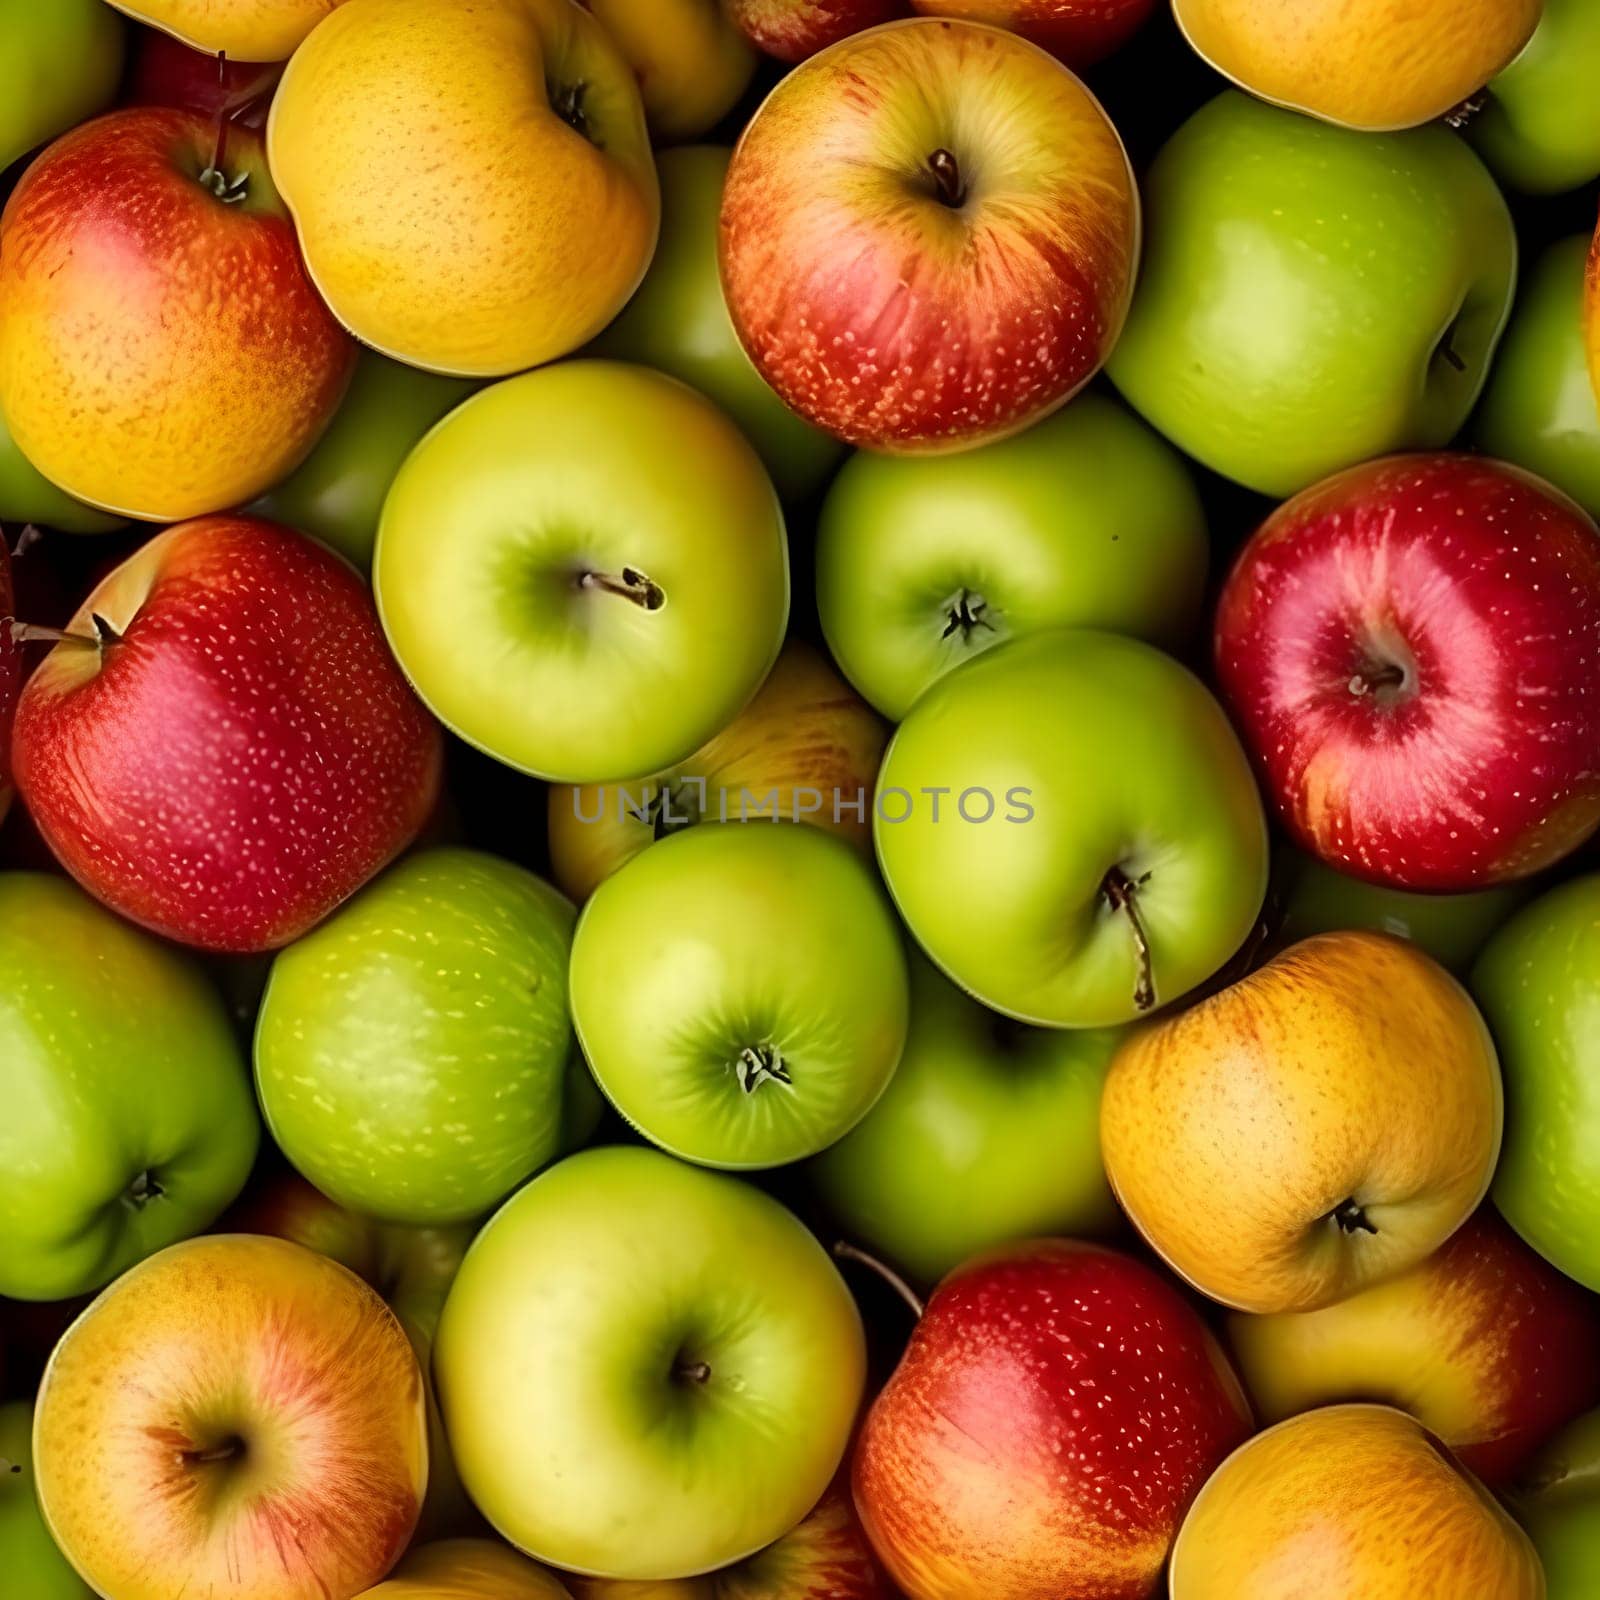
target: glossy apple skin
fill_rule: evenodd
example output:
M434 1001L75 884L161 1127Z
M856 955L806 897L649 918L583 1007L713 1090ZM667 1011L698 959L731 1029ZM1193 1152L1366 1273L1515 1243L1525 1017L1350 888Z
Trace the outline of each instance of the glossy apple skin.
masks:
M981 1250L1030 1237L1104 1235L1120 1222L1100 1160L1099 1095L1119 1031L1036 1029L1019 1025L983 1008L919 957L911 962L911 1019L905 1050L887 1091L860 1125L809 1165L809 1179L845 1235L924 1283L933 1283Z
M1058 628L1009 640L937 681L919 700L890 743L877 788L875 833L880 869L910 932L938 967L991 1009L1042 1027L1116 1026L1177 998L1214 973L1244 943L1262 907L1269 869L1266 825L1248 763L1219 706L1192 675L1146 643L1105 633ZM1144 992L1136 926L1107 890L1115 873L1127 882L1149 947L1150 989Z
M32 1405L25 1400L0 1407L0 1560L6 1573L8 1600L94 1600L94 1595L57 1548L38 1509L31 1458Z
M662 231L650 268L628 304L588 347L592 354L657 368L701 391L732 418L755 446L785 503L803 502L820 489L845 452L840 442L803 421L781 401L756 370L735 333L724 298L718 267L718 222L724 183L732 152L721 146L701 145L663 151L657 158L662 198Z
M445 1540L413 1548L387 1580L365 1593L360 1600L570 1600L570 1591L556 1576L495 1541L476 1539Z
M1517 243L1509 210L1486 169L1456 135L1442 126L1380 137L1337 129L1228 91L1201 109L1168 141L1145 176L1147 248L1138 290L1108 371L1123 395L1167 438L1206 466L1260 492L1283 498L1345 466L1399 449L1441 447L1461 429L1478 397L1513 301ZM1460 369L1442 351L1446 338Z
M1487 1600L1546 1600L1539 1561L1528 1539L1482 1485L1412 1419L1397 1410L1375 1405L1345 1405L1320 1409L1272 1427L1239 1448L1207 1482L1188 1513L1173 1552L1169 1581L1171 1600L1295 1600L1308 1595L1369 1600L1445 1600L1469 1595Z
M1544 0L1541 22L1524 51L1489 84L1486 104L1467 124L1470 139L1501 180L1515 189L1537 194L1556 193L1578 188L1600 175L1600 108L1589 90L1600 62L1600 14L1583 0Z
M299 464L340 402L356 349L323 305L305 272L292 225L273 187L258 136L242 127L231 130L222 173L245 182L243 197L228 203L199 181L213 157L217 133L212 121L192 111L142 107L114 112L67 133L28 169L0 216L0 389L10 432L28 459L58 488L101 509L149 521L169 522L213 512L249 499Z
M0 1294L23 1299L57 1300L97 1289L143 1257L208 1225L241 1190L256 1152L260 1129L243 1059L221 1000L184 957L111 916L63 878L10 871L0 875L0 1050L6 1064L7 1115L0 1123Z
M662 771L695 751L747 705L777 657L788 617L788 558L782 511L759 458L734 425L703 396L657 372L610 362L580 361L547 368L490 387L458 407L410 455L385 503L373 571L376 599L391 646L420 694L452 731L506 764L557 783L615 782ZM614 590L628 571L655 585L662 602L651 608Z
M1101 1101L1101 1146L1113 1191L1146 1240L1181 1277L1221 1304L1256 1313L1316 1310L1413 1267L1448 1239L1484 1199L1501 1145L1504 1097L1493 1044L1477 1008L1459 984L1416 947L1381 934L1346 932L1309 938L1195 1007L1131 1033L1114 1056Z
M1318 1311L1263 1317L1236 1315L1229 1322L1230 1346L1258 1416L1268 1424L1325 1404L1356 1400L1382 1400L1409 1412L1456 1453L1463 1465L1491 1487L1504 1486L1555 1431L1600 1401L1600 1302L1530 1251L1492 1210L1484 1207L1428 1259L1399 1277Z
M1578 501L1593 516L1600 516L1600 412L1590 380L1581 315L1589 237L1583 234L1552 245L1524 279L1517 310L1500 347L1477 420L1476 441L1485 452L1536 473Z
M16 619L10 552L2 524L0 524L0 822L4 819L12 801L11 760L10 753L12 725L22 678L21 647L13 640L11 623Z
M895 1373L868 1411L852 1462L854 1498L868 1535L894 1580L914 1600L1035 1600L1139 1600L1151 1592L1187 1501L1216 1464L1251 1431L1248 1405L1224 1355L1188 1301L1148 1267L1116 1252L1069 1240L1043 1240L997 1250L957 1270L935 1292Z
M969 20L1012 30L1055 56L1076 71L1094 65L1123 47L1155 12L1157 0L910 0L920 15Z
M0 414L0 523L33 524L72 533L91 534L110 532L124 526L127 519L102 512L71 497L51 484L19 450Z
M191 49L213 55L225 53L234 60L251 63L280 61L288 57L325 16L341 4L341 0L223 0L220 4L215 0L111 0L118 8L152 27L168 32Z
M6 44L6 96L0 104L0 172L31 150L101 110L115 95L123 60L125 28L102 0L54 0L47 6L32 0L0 0L0 34Z
M862 1395L866 1357L860 1317L847 1288L818 1242L778 1203L749 1186L640 1148L602 1148L571 1156L532 1181L486 1225L469 1252L445 1307L433 1363L444 1415L464 1481L480 1509L507 1539L540 1559L586 1575L638 1579L694 1576L745 1558L796 1527L819 1500L840 1464Z
M767 817L804 822L832 832L865 854L870 854L872 790L888 732L880 718L843 682L824 655L798 639L790 639L755 699L704 747L667 772L626 786L552 786L549 796L549 846L553 876L567 894L580 905L602 881L661 837L699 823Z
M1469 455L1397 457L1348 470L1286 503L1244 546L1218 600L1214 654L1220 687L1281 822L1299 845L1340 870L1409 891L1458 892L1522 879L1565 857L1600 826L1600 705L1587 690L1600 668L1600 531L1579 506L1520 470Z
M1588 1600L1600 1587L1600 1413L1598 1409L1562 1431L1529 1467L1512 1501L1513 1512L1530 1534L1539 1553L1548 1585L1547 1600Z
M822 627L835 657L855 685L887 717L899 721L932 681L1004 639L1054 626L1100 627L1176 647L1189 642L1198 617L1209 559L1205 512L1182 458L1117 402L1086 393L1054 416L1006 440L951 456L907 458L862 452L848 460L824 499L817 534L817 600Z
M1600 1071L1600 1037L1594 1025L1596 972L1600 970L1600 877L1591 873L1550 891L1517 914L1491 941L1473 971L1471 984L1499 1044L1508 1101L1508 1137L1494 1192L1497 1207L1523 1238L1561 1270L1592 1290L1600 1291L1600 1148L1595 1135L1593 1086Z
M216 54L193 49L170 34L146 27L137 31L122 98L123 104L180 107L211 117L225 114L238 125L259 129L264 125L270 98L283 69L278 62L258 62L228 58L219 63Z
M905 16L908 10L907 0L721 0L731 22L755 48L784 62L797 63L856 33Z
M687 829L645 851L599 886L584 908L573 943L569 988L573 1023L595 1077L621 1115L653 1142L683 1159L730 1169L766 1168L815 1155L862 1119L890 1082L905 1043L908 1008L907 977L899 927L874 875L853 850L817 829L752 821ZM758 1055L772 1070L747 1074L743 1058Z
M14 745L16 781L34 820L64 866L113 909L169 937L217 951L247 952L276 948L303 934L411 842L432 810L440 779L441 732L409 691L384 644L370 597L356 572L316 542L278 525L239 516L184 523L153 538L94 589L68 627L77 638L57 645L27 682L19 703ZM116 638L97 633L97 616Z
M568 900L520 866L477 851L442 848L417 852L398 862L323 923L277 955L254 1032L256 1084L264 1116L278 1146L322 1192L351 1209L382 1220L413 1225L465 1222L480 1217L561 1151L566 1070L574 1045L567 1013L567 967L575 915Z
M920 17L847 39L783 78L744 131L730 167L721 210L721 276L734 326L760 374L805 419L850 443L900 453L961 450L1019 430L1063 404L1099 369L1123 325L1139 253L1139 198L1121 141L1099 105L1071 73L1014 34ZM946 204L929 163L937 153L952 160L956 193Z
M412 1347L398 1321L370 1287L330 1259L286 1241L246 1234L188 1240L146 1260L103 1292L57 1345L40 1387L33 1434L38 1490L47 1524L72 1563L95 1589L123 1600L167 1600L185 1585L242 1600L347 1600L379 1580L396 1562L415 1529L427 1473L423 1385Z

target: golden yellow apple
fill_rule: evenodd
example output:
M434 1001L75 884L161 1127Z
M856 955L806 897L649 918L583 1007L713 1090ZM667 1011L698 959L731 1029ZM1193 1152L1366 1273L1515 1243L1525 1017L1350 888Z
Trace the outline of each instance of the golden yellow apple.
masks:
M498 1541L483 1539L454 1539L423 1545L411 1551L390 1578L364 1593L360 1600L571 1600L570 1591L552 1574Z
M230 59L248 62L278 61L287 58L320 21L339 5L342 0L110 0L111 4L137 20L170 34L192 48L210 54L226 53Z
M1113 1059L1102 1099L1102 1149L1112 1187L1134 1223L1174 1270L1207 1295L1237 1309L1264 1313L1315 1309L1398 1274L1436 1249L1469 1216L1485 1193L1500 1149L1504 1098L1494 1047L1482 1018L1462 987L1417 947L1386 935L1340 931L1305 940L1218 995L1131 1034Z
M268 154L280 192L294 217L309 271L336 316L365 343L414 366L465 376L505 375L565 355L598 333L630 296L649 264L658 228L660 195L634 73L595 17L570 0L346 0L293 56L275 97L268 127Z
M1172 1600L1544 1600L1545 1585L1537 1554L1525 1535L1490 1494L1419 1424L1399 1411L1373 1405L1345 1405L1316 1410L1266 1430L1240 1447L1213 1473L1188 1512L1173 1550L1168 1581Z

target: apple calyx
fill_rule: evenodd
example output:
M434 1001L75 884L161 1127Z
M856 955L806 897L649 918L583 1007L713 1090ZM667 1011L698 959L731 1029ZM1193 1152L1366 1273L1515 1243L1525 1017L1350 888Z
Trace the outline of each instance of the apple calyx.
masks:
M1366 1210L1352 1197L1345 1200L1328 1214L1328 1220L1335 1222L1345 1235L1350 1235L1359 1231L1375 1235L1380 1231L1369 1218Z
M837 1259L855 1263L869 1269L908 1306L916 1320L920 1321L926 1310L925 1302L918 1296L905 1279L878 1258L847 1241L839 1240L832 1246L832 1254Z
M1443 120L1446 126L1457 132L1464 130L1481 114L1488 104L1491 97L1491 90L1486 87L1469 96L1444 115Z
M1371 656L1362 662L1348 682L1349 693L1358 698L1372 697L1377 704L1388 707L1410 698L1414 685L1414 674L1408 665L1399 661Z
M940 638L949 638L959 633L963 643L970 641L972 634L980 628L992 632L997 632L995 625L987 616L988 602L982 594L963 586L945 605L946 623Z
M1128 920L1134 945L1137 967L1134 1001L1137 1010L1142 1012L1154 1009L1156 998L1152 952L1137 901L1137 891L1148 883L1151 874L1147 872L1135 880L1129 877L1120 866L1114 866L1105 874L1100 891L1113 913L1124 915Z
M941 147L933 151L928 158L927 167L935 181L935 194L940 203L952 209L958 209L966 202L967 190L960 166L954 154L946 148Z
M581 571L578 578L579 588L596 589L621 597L647 611L656 611L666 604L665 592L645 574L630 566L624 566L618 575L588 570Z
M675 1381L702 1387L710 1381L712 1370L709 1364L703 1361L690 1360L681 1354L674 1362L671 1375Z
M147 1168L137 1174L122 1194L121 1199L124 1206L134 1211L139 1211L152 1201L164 1198L166 1190Z
M753 1093L765 1083L771 1081L792 1087L791 1074L781 1055L773 1045L765 1043L742 1048L735 1059L734 1068L740 1088L747 1094Z

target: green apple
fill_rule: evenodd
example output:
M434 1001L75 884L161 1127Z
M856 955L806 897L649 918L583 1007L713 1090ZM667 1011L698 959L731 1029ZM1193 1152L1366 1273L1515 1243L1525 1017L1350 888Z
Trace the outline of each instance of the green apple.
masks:
M1219 705L1190 673L1146 643L1101 631L1056 629L1011 639L935 682L890 741L876 792L875 840L884 877L910 931L937 965L984 1004L1023 1021L1051 1027L1112 1027L1175 1000L1216 971L1241 946L1260 913L1268 878L1268 830L1246 756Z
M843 1455L863 1393L865 1362L862 1324L847 1288L819 1243L776 1201L746 1184L640 1148L601 1148L577 1154L552 1167L506 1203L475 1240L449 1294L435 1345L434 1368L445 1423L467 1491L500 1534L537 1559L587 1575L644 1580L692 1576L742 1559L786 1534L818 1503Z
M113 531L126 525L126 520L100 511L73 498L54 486L31 464L16 445L0 411L0 523L33 523L76 534L94 534Z
M1536 33L1518 57L1489 84L1485 103L1467 124L1470 139L1499 177L1511 187L1531 193L1554 193L1577 188L1600 176L1600 99L1593 90L1600 70L1600 9L1590 0L1544 0L1543 16Z
M818 829L748 821L691 828L666 837L602 882L586 904L574 939L570 978L572 1016L580 1042L598 1083L620 1113L651 1140L686 1160L727 1168L767 1168L815 1155L864 1117L891 1079L905 1042L908 1007L906 963L898 927L871 869L846 843Z
M1127 326L1107 368L1122 393L1168 438L1203 464L1258 491L1283 498L1350 464L1403 449L1441 447L1459 431L1477 398L1513 301L1517 242L1507 205L1483 163L1442 124L1389 135L1344 130L1229 91L1204 106L1169 141L1150 168L1145 187L1146 253Z
M124 44L123 21L101 0L0 0L0 74L4 77L0 99L0 173L24 154L98 112L112 101L120 79Z
M1545 253L1525 280L1514 316L1501 345L1477 419L1476 439L1482 450L1538 474L1570 495L1595 516L1600 516L1600 416L1590 378L1582 322L1585 270L1591 242L1585 233L1558 242Z
M1184 462L1161 439L1114 401L1086 394L1049 419L1004 441L959 454L922 456L854 455L835 480L822 507L817 540L817 604L825 637L846 677L888 718L900 720L923 690L944 672L1008 637L1056 625L1099 627L1169 644L1185 644L1193 632L1208 572L1205 512Z
M409 855L275 958L254 1037L256 1082L263 1114L278 1145L302 1174L331 1199L368 1216L408 1224L460 1222L479 1217L560 1152L572 1035L567 1013L567 966L576 912L560 893L520 867L478 851L442 847Z
M93 1600L93 1591L80 1578L55 1543L46 1526L38 1505L31 1462L32 1405L26 1401L0 1406L0 1571L7 1600Z
M304 464L250 507L253 512L307 532L336 549L364 572L370 568L383 500L406 457L428 430L478 387L473 381L422 371L363 349L341 405Z
M255 1156L260 1129L244 1062L221 1000L191 964L169 946L117 919L65 879L31 873L0 873L0 1062L5 1076L0 1118L0 1294L28 1300L61 1299L95 1290L144 1257L209 1225L241 1190Z
M978 1252L1008 1241L1046 1235L1086 1236L1109 1232L1119 1218L1099 1155L1100 1091L1119 1031L1032 1029L985 1009L918 958L911 961L911 1021L904 1055L889 1088L861 1125L810 1164L810 1178L831 1212L854 1240L869 1246L924 1283L933 1283Z
M1532 1537L1543 1565L1548 1589L1547 1600L1593 1600L1600 1591L1600 1410L1593 1411L1566 1428L1542 1450L1531 1464L1511 1502L1515 1515Z
M1591 874L1550 890L1518 913L1491 940L1472 971L1471 988L1496 1038L1505 1085L1507 1131L1493 1191L1494 1203L1522 1237L1563 1272L1592 1290L1600 1290L1600 1051L1600 874Z
M489 386L463 403L427 435L404 464L385 502L372 572L382 622L401 666L427 705L461 738L521 771L564 783L614 782L663 771L697 750L750 701L777 657L789 612L788 558L782 512L761 460L733 423L698 392L660 372L613 362L573 360Z
M661 234L650 270L624 310L589 347L593 353L655 367L688 383L710 397L736 421L760 453L784 501L799 502L818 491L846 448L790 411L755 370L736 335L726 309L718 267L718 220L724 181L732 151L718 146L687 146L657 153L662 199Z

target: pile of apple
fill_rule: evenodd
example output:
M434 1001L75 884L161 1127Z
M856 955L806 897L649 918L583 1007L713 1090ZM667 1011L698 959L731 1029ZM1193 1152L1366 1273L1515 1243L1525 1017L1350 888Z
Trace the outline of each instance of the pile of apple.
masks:
M15 1600L1541 1600L1600 1597L1600 317L1600 266L1585 277L1600 171L1600 2L1583 0L1172 0L921 0L0 0L0 1583Z

